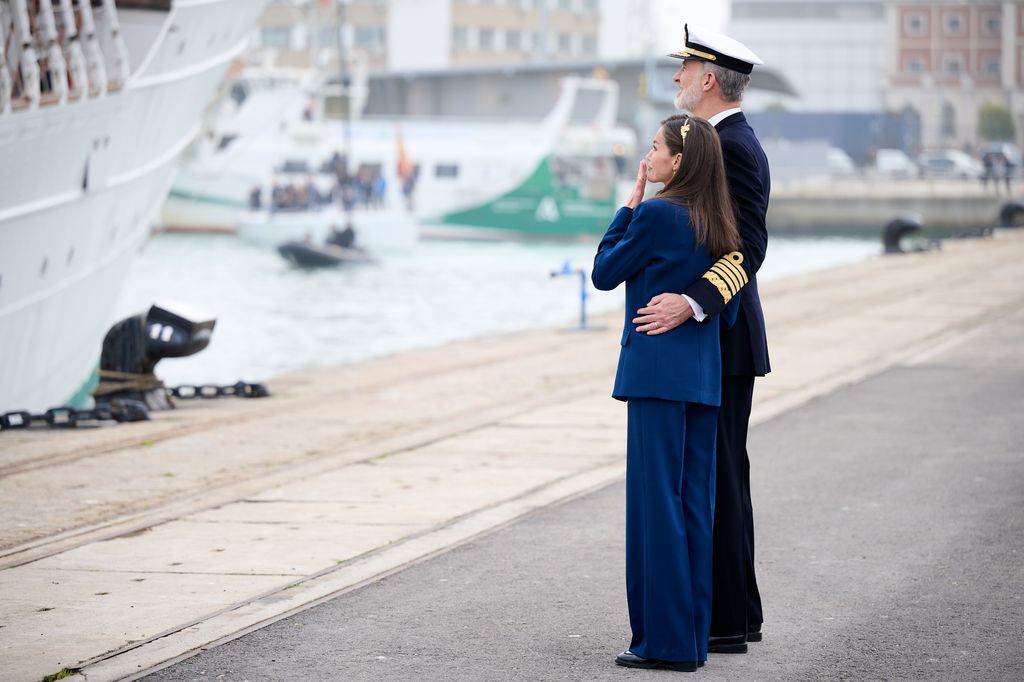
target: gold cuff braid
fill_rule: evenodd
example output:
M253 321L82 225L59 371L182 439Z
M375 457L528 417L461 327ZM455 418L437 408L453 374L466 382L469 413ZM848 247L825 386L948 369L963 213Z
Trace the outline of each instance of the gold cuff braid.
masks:
M702 277L716 287L726 304L730 301L749 280L746 271L741 267L745 257L738 250L722 256Z

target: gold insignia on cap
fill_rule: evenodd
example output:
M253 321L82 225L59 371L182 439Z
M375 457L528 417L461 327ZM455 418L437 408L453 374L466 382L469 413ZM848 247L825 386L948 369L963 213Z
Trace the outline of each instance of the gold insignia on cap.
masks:
M717 61L717 56L710 53L694 49L686 45L681 52L683 55L699 57L711 61Z
M741 266L744 260L742 253L735 251L721 257L702 277L715 286L723 298L724 303L728 303L749 281L746 272Z

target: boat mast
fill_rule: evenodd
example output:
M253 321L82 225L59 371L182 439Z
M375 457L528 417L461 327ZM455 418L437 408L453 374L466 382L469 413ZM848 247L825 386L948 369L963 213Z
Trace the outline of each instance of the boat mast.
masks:
M347 10L348 0L337 0L337 29L339 72L339 112L342 118L345 153L343 159L344 176L347 183L352 187L352 180L349 170L352 153L350 92L349 77L347 65L346 33ZM355 202L350 202L346 210L349 226L352 222L352 209Z

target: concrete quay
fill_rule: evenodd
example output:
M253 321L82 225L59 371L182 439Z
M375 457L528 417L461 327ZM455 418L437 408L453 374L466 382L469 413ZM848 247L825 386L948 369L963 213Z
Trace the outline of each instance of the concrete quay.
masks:
M916 213L922 219L924 228L921 236L935 238L959 233L965 230L978 230L999 224L1001 208L1011 201L1020 202L1024 196L1024 186L1016 179L1008 192L1003 184L983 186L976 180L940 179L889 179L856 177L830 180L821 179L774 183L768 213L768 222L773 234L868 234L873 236L881 233L884 226L895 217Z
M969 336L925 357L917 357L755 426L750 433L752 492L757 523L757 558L765 618L763 642L751 643L748 655L713 655L696 675L707 682L746 680L958 680L1016 682L1024 677L1024 660L1012 632L1021 632L1024 573L1023 439L1024 367L1019 341L1024 331L1024 310L1017 309L983 328L983 337ZM624 586L624 485L621 481L563 504L556 504L458 548L152 673L145 682L324 680L436 680L470 682L481 680L582 680L600 682L674 679L679 674L619 669L611 659L627 645L629 635Z
M148 423L63 432L4 433L0 438L0 506L7 520L0 542L0 678L32 681L68 668L91 680L128 678L325 601L488 533L538 509L602 488L622 477L625 436L624 406L609 398L622 317L608 316L605 331L583 334L546 330L445 346L356 365L289 375L271 383L273 399L188 405ZM876 260L772 283L764 292L775 372L758 386L754 420L759 423L913 358L916 362L978 335L1024 301L1024 233L1000 231L993 240L952 242L942 251Z

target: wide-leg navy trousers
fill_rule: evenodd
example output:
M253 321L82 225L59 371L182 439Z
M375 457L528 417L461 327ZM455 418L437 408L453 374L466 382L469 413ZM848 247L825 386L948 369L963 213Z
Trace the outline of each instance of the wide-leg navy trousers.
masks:
M711 612L712 528L714 513L717 408L701 404L638 398L628 399L626 547L626 584L632 639L629 650L640 657L671 661L706 661Z
M746 445L754 382L754 377L723 377L716 457L716 502L713 538L713 564L712 635L723 637L740 636L759 629L763 621L762 606L755 575L754 554L754 532L750 483L750 466Z

